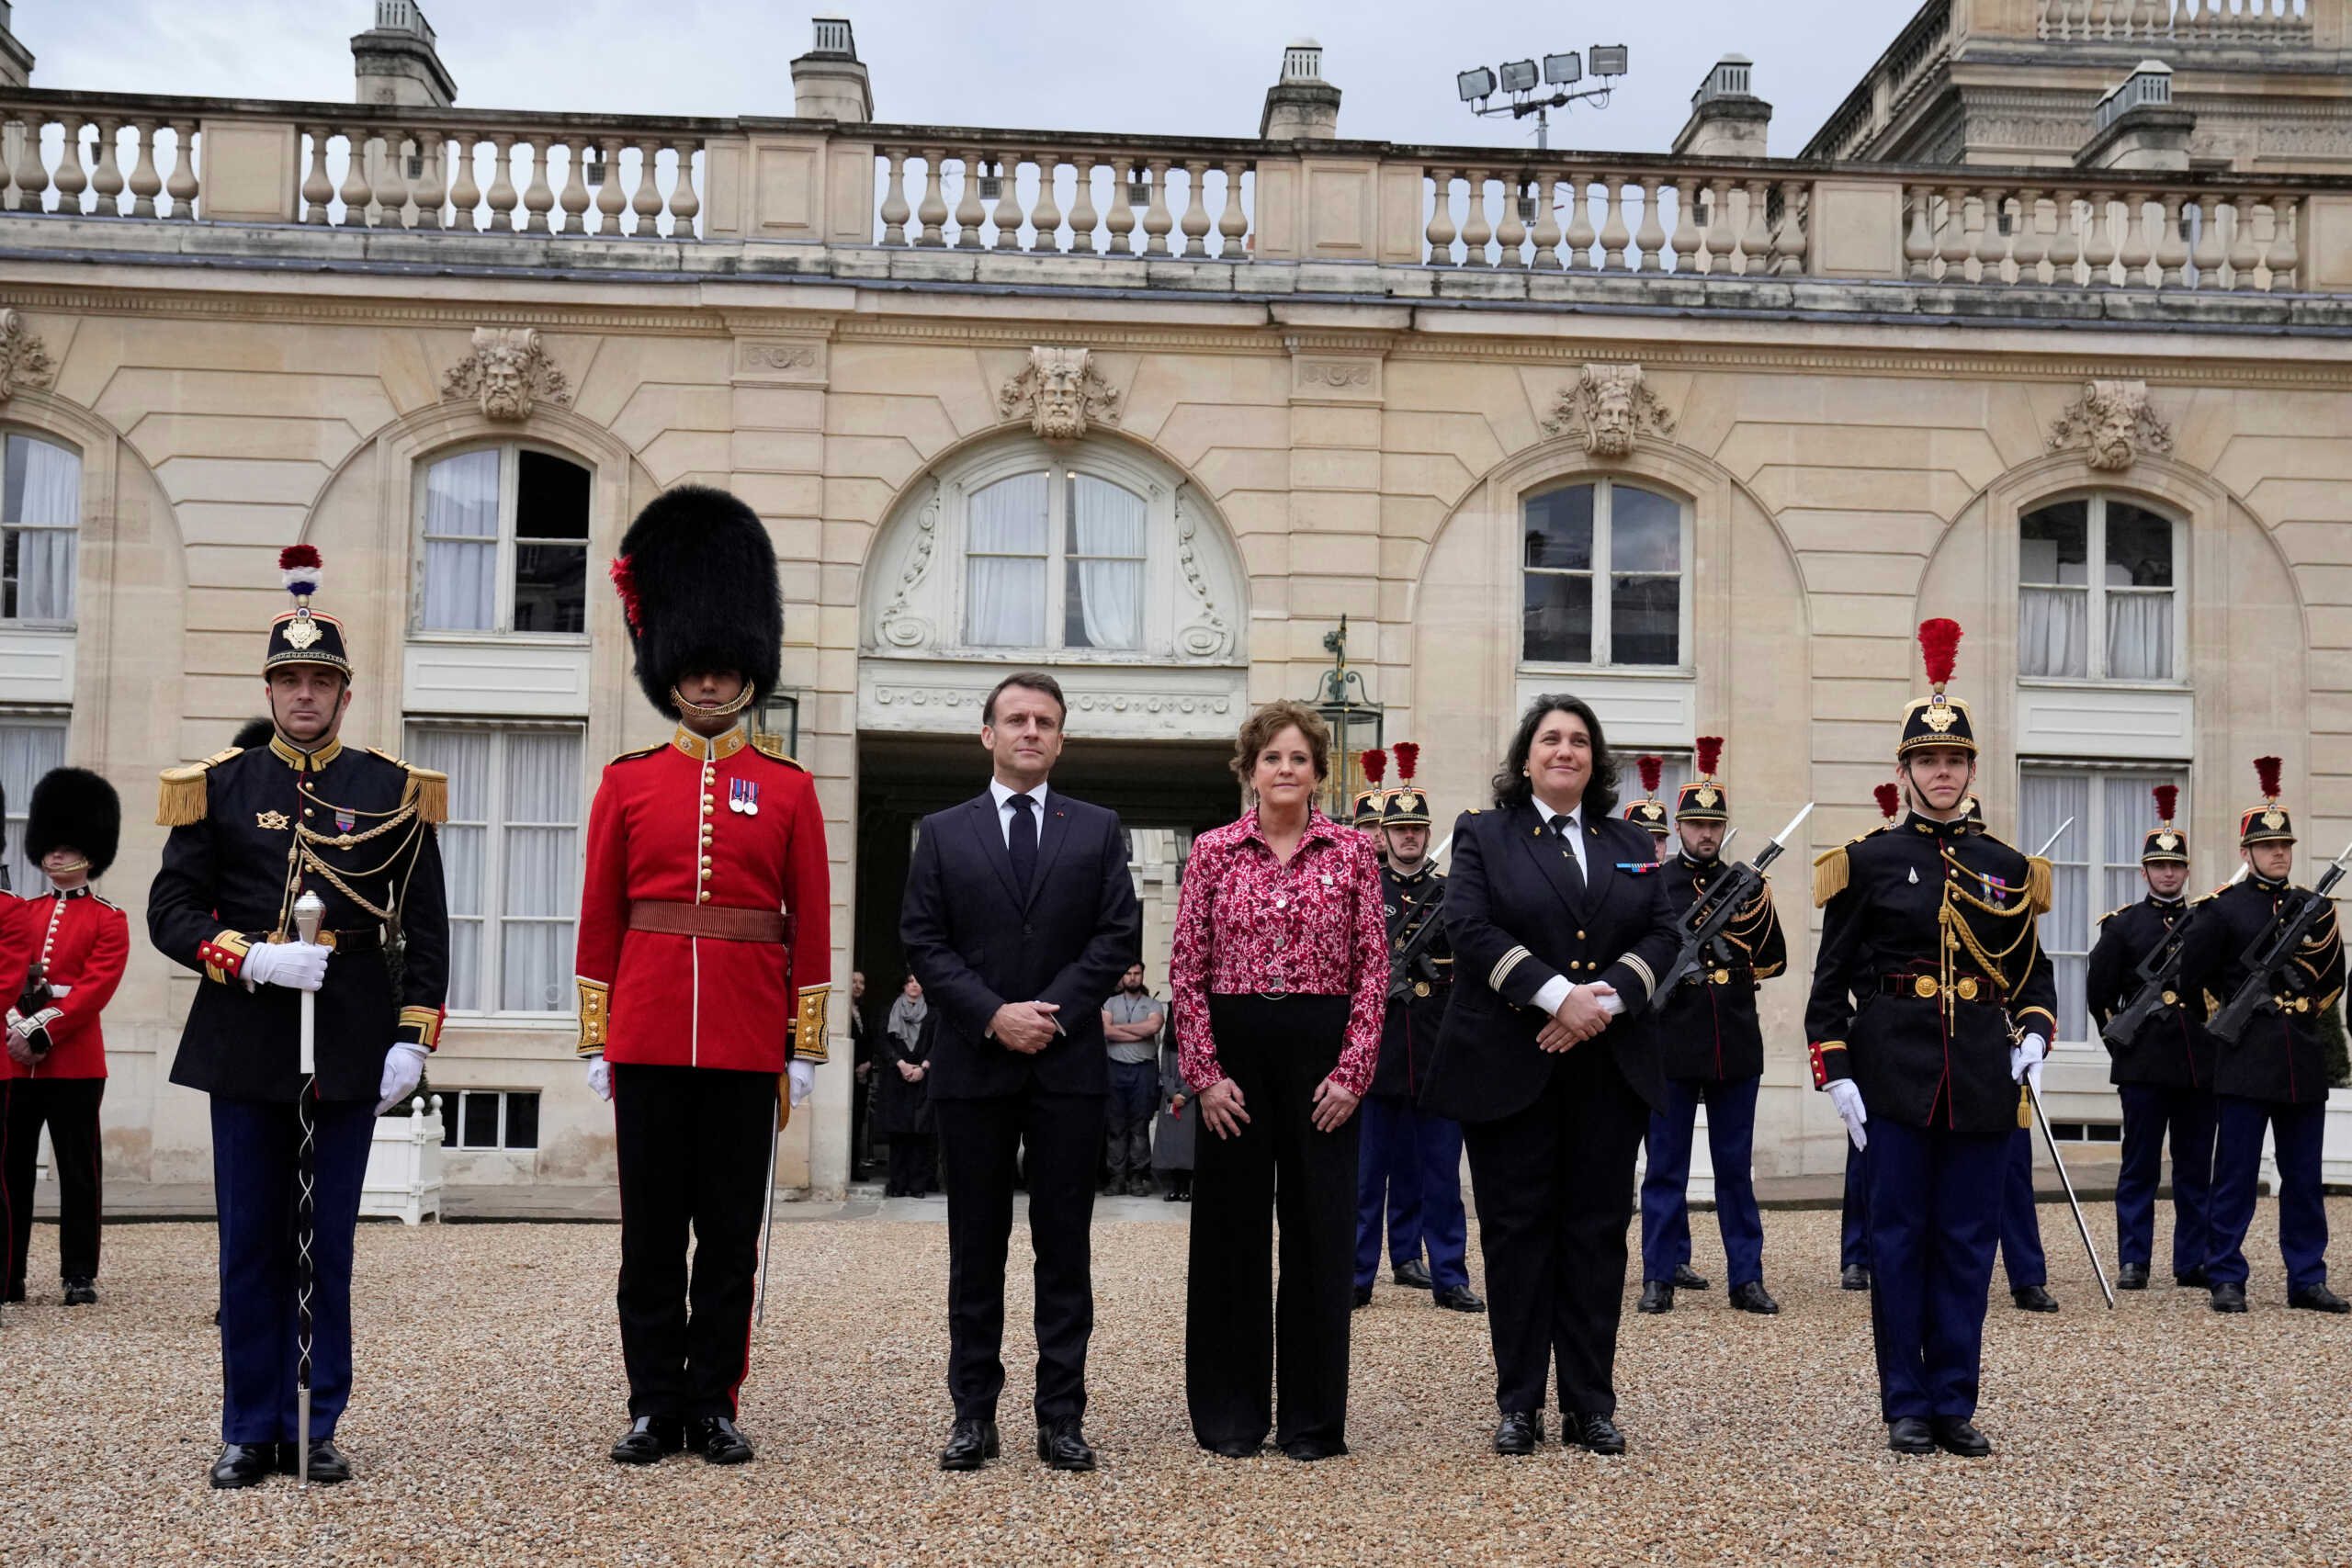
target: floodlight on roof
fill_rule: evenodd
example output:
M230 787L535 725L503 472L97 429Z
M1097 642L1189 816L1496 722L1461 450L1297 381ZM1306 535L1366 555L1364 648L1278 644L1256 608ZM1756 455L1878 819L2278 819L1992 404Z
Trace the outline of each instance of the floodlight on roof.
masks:
M1558 85L1573 85L1582 79L1584 67L1581 52L1573 51L1563 53L1545 55L1543 64L1544 83Z
M1538 68L1535 62L1531 59L1515 62L1507 62L1500 67L1500 84L1503 91L1513 94L1529 92L1534 88L1538 80Z
M1625 74L1629 69L1629 50L1626 45L1612 46L1594 46L1590 51L1590 64L1594 75L1606 77Z
M1481 67L1457 73L1457 86L1462 101L1470 102L1491 96L1496 87L1496 73L1488 68Z

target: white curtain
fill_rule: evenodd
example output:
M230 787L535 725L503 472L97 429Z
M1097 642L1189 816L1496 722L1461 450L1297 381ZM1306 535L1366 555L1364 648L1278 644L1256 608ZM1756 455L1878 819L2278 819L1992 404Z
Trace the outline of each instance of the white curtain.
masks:
M45 876L23 855L24 827L33 788L42 776L63 762L67 729L62 724L0 723L0 794L5 794L7 809L6 821L6 852L4 860L12 889L20 896L29 897L47 889Z
M2107 676L2119 680L2171 680L2174 676L2174 600L2171 591L2120 592L2110 588L2106 594L2107 629Z
M432 630L491 630L494 626L501 452L493 449L464 454L435 463L427 472L422 626Z
M11 435L6 441L7 524L24 525L8 530L16 550L16 618L25 621L67 623L73 619L82 464L79 456L69 449L26 436Z
M581 739L576 733L517 732L506 736L502 890L500 1006L503 1010L559 1012L570 1010L579 866Z
M2154 804L2150 792L2155 783L2178 781L2135 773L2107 774L2101 781L2104 810L2103 852L2105 869L2099 914L2137 901L2144 893L2138 860L2146 833L2157 827Z
M973 646L1042 648L1046 642L1046 570L1049 539L1047 475L1043 471L1015 476L987 487L971 497L967 514L966 639Z
M2053 869L2052 906L2038 923L2041 944L2052 960L2058 998L2059 1035L2065 1041L2081 1042L2089 1039L2085 1002L2086 957L2092 916L2089 852L2094 840L2091 816L2091 776L2086 773L2025 773L2021 781L2021 841L2028 853L2037 849L2069 818L2073 824L2049 852Z
M482 1006L482 931L484 908L485 853L491 802L492 734L483 730L417 728L411 730L410 753L420 765L446 773L449 778L449 818L438 829L450 931L449 975L447 1005L456 1010L479 1010Z
M1072 483L1071 554L1080 558L1072 575L1081 601L1083 628L1088 646L1100 649L1135 649L1142 642L1148 512L1143 499L1118 486L1081 475Z
M2082 677L2086 675L2087 595L2085 590L2030 586L2020 589L2018 649L2019 674L2030 677Z

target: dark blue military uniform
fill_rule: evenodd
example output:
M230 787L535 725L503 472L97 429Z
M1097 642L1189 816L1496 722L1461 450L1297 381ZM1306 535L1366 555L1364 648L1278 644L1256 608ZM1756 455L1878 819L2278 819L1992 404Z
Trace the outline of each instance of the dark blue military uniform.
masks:
M1400 1268L1425 1256L1432 1288L1442 1291L1467 1285L1466 1218L1459 1184L1463 1137L1459 1122L1418 1110L1413 1100L1435 1049L1453 987L1453 959L1446 939L1440 933L1412 975L1413 995L1387 1003L1374 1083L1362 1106L1355 1283L1360 1289L1374 1284L1380 1260L1384 1220L1392 1268ZM1381 877L1392 954L1427 921L1441 918L1444 877L1431 866L1404 876L1384 862Z

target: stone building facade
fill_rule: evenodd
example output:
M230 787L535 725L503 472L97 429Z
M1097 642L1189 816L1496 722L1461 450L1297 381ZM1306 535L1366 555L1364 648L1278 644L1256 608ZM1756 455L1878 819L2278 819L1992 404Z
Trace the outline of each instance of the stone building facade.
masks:
M1162 932L1185 837L1237 810L1228 740L1251 703L1315 694L1340 620L1387 740L1416 739L1442 815L1477 803L1521 705L1567 688L1594 700L1619 747L1685 757L1696 735L1721 734L1747 849L1813 799L1809 852L1871 827L1924 615L1957 616L1992 822L2030 848L2070 817L2045 942L2076 974L2097 915L2126 898L2152 783L2183 785L2203 879L2222 879L2256 752L2280 753L2312 850L2352 828L2352 180L2321 170L1939 165L1712 154L1702 133L1671 159L1342 141L1315 51L1289 50L1262 138L1175 140L878 124L847 27L820 22L797 119L655 120L468 110L439 101L315 105L0 90L8 184L0 221L0 779L18 812L32 775L62 760L104 770L139 816L158 769L215 751L262 704L255 671L281 544L315 543L361 671L348 733L452 773L451 897L464 951L434 1086L462 1100L456 1180L609 1179L610 1124L573 1063L569 925L585 804L605 759L663 733L636 693L605 565L637 507L688 479L733 489L766 520L785 567L786 694L763 716L817 774L833 850L835 968L896 981L896 891L916 817L980 787L978 699L1007 668L1049 664L1072 694L1065 784L1124 811ZM202 1103L164 1081L195 980L142 948L111 1011L107 1155L117 1175L199 1180L209 1168ZM1839 1125L1806 1085L1795 979L1767 988L1770 1052L1758 1164L1768 1174L1836 1169ZM850 1065L841 1040L781 1162L786 1186L837 1190L848 1172ZM2074 1011L2050 1077L2057 1117L2112 1125L2104 1060ZM131 826L107 892L139 916L163 830ZM1810 962L1804 876L1780 877L1798 972ZM2305 0L2313 28L2342 28L2346 0Z

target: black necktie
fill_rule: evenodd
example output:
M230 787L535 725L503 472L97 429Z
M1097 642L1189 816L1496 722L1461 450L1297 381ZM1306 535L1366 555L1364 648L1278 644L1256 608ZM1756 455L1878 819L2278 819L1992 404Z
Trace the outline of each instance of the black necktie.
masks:
M1009 797L1015 813L1010 826L1008 848L1016 881L1025 896L1030 889L1036 865L1037 852L1037 828L1034 813L1035 803L1032 796L1023 794Z
M1556 816L1551 818L1549 826L1555 837L1560 841L1566 874L1573 894L1580 898L1586 888L1586 879L1579 861L1570 845L1575 825L1571 818Z

